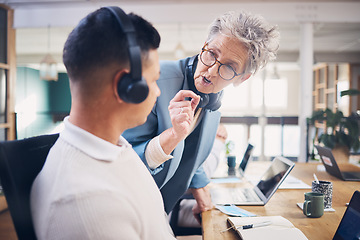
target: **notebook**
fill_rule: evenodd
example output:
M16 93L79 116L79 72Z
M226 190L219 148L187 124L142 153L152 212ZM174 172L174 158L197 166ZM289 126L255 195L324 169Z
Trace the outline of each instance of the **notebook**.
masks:
M262 176L256 185L252 188L235 188L215 187L210 189L211 197L214 204L224 204L247 205L265 205L273 195L279 187L286 177L294 167L295 163L283 157L275 157L268 168Z
M360 239L360 193L359 191L355 191L343 216L333 238L333 240L343 240L352 239L350 240L356 239Z
M360 181L360 172L341 172L331 151L332 150L328 148L315 145L316 148L320 156L322 162L325 167L326 170L329 174L334 176L342 180L347 181Z
M238 168L236 168L234 172L229 172L228 169L227 164L225 168L221 168L221 167L216 171L212 177L212 178L216 179L217 178L231 178L235 177L242 178L244 175L245 170L247 166L252 153L254 147L253 145L249 143L244 153L241 163L240 163Z
M301 230L297 228L287 219L281 216L265 216L261 217L228 217L228 221L232 227L243 240L273 239L280 240L294 240L292 239L301 240L307 240L307 238ZM260 227L255 227L262 224L263 223L267 223ZM251 226L256 226L252 228Z

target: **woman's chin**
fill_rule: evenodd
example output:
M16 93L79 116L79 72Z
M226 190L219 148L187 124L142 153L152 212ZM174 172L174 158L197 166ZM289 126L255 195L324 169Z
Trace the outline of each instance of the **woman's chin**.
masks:
M196 89L200 92L204 94L209 94L213 92L212 89L213 91L213 85L211 84L206 83L202 81L199 83L200 82L196 82L195 87L196 85Z

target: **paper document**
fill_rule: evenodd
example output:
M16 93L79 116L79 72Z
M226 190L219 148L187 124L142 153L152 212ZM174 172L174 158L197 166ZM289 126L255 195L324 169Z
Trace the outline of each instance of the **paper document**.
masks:
M279 189L311 189L311 186L307 184L301 180L291 175L289 175L280 186Z
M239 178L234 178L236 177L230 178L230 177L228 178L216 178L209 180L213 183L239 183L243 181Z
M287 219L281 216L266 216L262 217L228 217L228 221L233 228L243 240L273 239L280 240L294 240L292 239L301 240L307 240L307 237ZM243 229L242 230L243 226L249 226L247 225L259 226L257 227ZM260 224L265 222L272 222L269 224Z
M324 209L324 212L335 212L335 209L331 208L328 208ZM297 205L302 211L303 209L303 202L299 203L297 203Z

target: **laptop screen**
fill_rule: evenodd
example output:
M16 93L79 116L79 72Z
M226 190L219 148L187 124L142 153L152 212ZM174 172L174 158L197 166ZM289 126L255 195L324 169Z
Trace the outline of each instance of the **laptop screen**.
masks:
M239 166L239 168L243 171L244 171L246 167L250 157L253 149L253 145L249 144L248 143L247 149L246 149L242 160Z
M281 161L277 156L273 161L273 162L264 174L260 180L257 185L258 188L266 198L270 198L269 197L276 188L280 182L283 178L283 177L293 165L293 163L291 162L287 163L287 161Z
M333 240L335 240L360 239L360 193L359 191L355 191L344 214L342 219L334 236Z

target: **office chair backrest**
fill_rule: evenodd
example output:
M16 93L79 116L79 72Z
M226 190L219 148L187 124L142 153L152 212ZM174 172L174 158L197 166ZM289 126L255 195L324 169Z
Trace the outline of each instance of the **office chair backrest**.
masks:
M21 140L0 142L0 174L1 184L3 188L15 229L19 239L36 239L31 215L30 204L30 192L32 184L35 178L41 170L44 164L49 151L58 138L59 134L55 134L51 135L44 135Z

